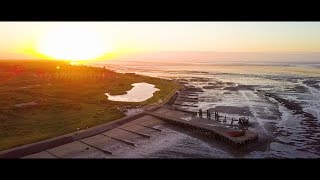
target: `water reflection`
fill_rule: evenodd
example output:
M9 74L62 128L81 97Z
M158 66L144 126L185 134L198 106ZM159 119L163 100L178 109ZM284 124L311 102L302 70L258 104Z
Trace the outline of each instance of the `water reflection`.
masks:
M108 93L105 94L107 95L109 100L115 101L130 102L141 102L146 100L152 97L154 92L159 91L159 89L154 87L156 86L151 84L145 83L134 83L131 85L135 86L130 90L126 92L128 93L121 95L111 95Z

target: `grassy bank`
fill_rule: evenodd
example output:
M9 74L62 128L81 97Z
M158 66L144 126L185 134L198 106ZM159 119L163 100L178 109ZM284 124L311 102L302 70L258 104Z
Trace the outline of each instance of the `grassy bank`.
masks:
M106 68L102 68L81 66L71 66L67 62L57 61L0 61L0 150L2 150L65 134L104 123L124 117L123 107L132 107L143 106L161 102L163 103L168 100L178 87L174 82L167 80L132 74L122 74L111 71ZM156 92L153 97L143 102L134 103L109 101L103 93L119 94L123 94L132 88L132 83L137 83L140 82L146 82L154 85L161 90ZM37 105L22 105L21 103L30 103L35 101Z

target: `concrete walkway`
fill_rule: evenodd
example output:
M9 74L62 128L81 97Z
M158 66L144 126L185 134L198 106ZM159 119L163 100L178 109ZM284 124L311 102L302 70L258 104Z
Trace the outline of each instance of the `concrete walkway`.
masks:
M78 141L83 144L85 144L79 140L86 138L101 134L117 128L132 121L140 119L142 117L143 120L147 120L153 123L152 119L157 119L153 117L149 118L143 116L147 115L143 112L129 117L127 117L117 120L100 125L84 130L52 138L34 143L25 145L10 149L6 150L0 152L0 158L19 158L27 156L34 154L39 153L45 157L60 157L59 155L55 155L55 153L47 150L70 143L75 144L79 144L74 142ZM132 132L139 130L136 126L132 126L133 130L129 129L125 126L117 131L125 131L127 134L130 133L138 135ZM143 126L144 122L137 121L142 127L152 129L157 132L153 127ZM146 110L151 110L154 108L158 108L157 107L151 107ZM125 142L120 139L116 140L118 141ZM84 147L82 146L76 146L77 147ZM116 138L111 138L114 140Z
M133 121L112 129L96 135L81 139L59 146L52 148L33 154L22 157L25 158L100 158L118 158L123 151L127 151L134 148L147 141L152 141L152 138L160 133L162 133L161 129L161 125L166 123L157 118L147 115L145 115L139 118L138 118Z
M0 158L121 158L124 152L129 152L135 148L147 145L166 132L164 131L171 123L167 122L166 118L174 119L180 123L189 124L191 123L201 129L207 129L217 131L226 136L222 131L215 126L208 126L208 124L216 125L214 121L194 117L191 113L173 110L166 107L160 106L149 109L142 113L129 117L121 119L85 130L50 139L0 152ZM238 138L233 138L233 140L242 141L242 137Z

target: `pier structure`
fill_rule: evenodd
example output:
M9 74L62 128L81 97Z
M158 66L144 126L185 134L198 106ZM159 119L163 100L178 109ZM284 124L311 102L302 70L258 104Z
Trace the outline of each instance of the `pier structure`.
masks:
M148 112L149 114L161 119L190 129L196 132L201 132L217 139L237 146L245 144L252 141L256 140L258 137L257 133L251 131L243 128L249 123L248 119L242 118L238 120L233 117L229 118L226 115L222 116L216 111L213 112L213 118L211 121L212 115L211 117L212 110L210 109L205 110L201 109L196 109L200 93L204 91L192 85L183 85L183 88L179 91L178 91L172 104L167 110L160 108L161 113L157 114L157 112ZM170 111L180 112L182 111L188 113L190 109L194 109L192 117L187 118L179 113L172 113L166 114ZM206 118L202 117L204 112L206 112ZM237 125L233 121L238 121ZM184 109L185 106L188 110Z
M213 138L220 141L237 147L254 141L258 139L258 134L250 130L246 129L240 129L235 126L227 126L216 121L213 121L207 118L193 117L185 117L189 116L180 112L172 110L167 108L162 107L154 111L147 112L147 114L156 117L160 119L180 126L185 128L190 129L194 132L197 132ZM217 111L215 115L218 115Z

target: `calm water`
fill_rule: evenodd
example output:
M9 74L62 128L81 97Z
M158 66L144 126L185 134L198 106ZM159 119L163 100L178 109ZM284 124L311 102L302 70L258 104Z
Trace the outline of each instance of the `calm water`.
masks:
M127 94L119 95L111 95L107 93L105 94L107 95L109 100L115 101L132 102L141 102L146 100L152 97L154 92L159 91L159 89L154 87L156 86L151 84L145 83L135 83L131 85L134 87L130 90L125 93Z
M133 152L131 152L132 156L147 157L202 157L223 158L227 157L264 158L268 157L275 158L320 158L320 152L320 70L319 66L303 65L292 65L288 66L272 65L265 66L259 65L225 65L197 64L164 66L160 65L141 65L131 64L121 65L113 64L108 66L119 72L133 72L146 75L171 79L177 79L185 81L197 87L202 88L209 85L214 82L233 83L234 86L241 85L251 86L253 89L227 90L224 85L220 88L202 89L205 91L199 94L199 102L194 104L198 106L197 108L185 107L186 109L196 111L200 108L204 110L218 106L229 106L248 107L251 113L250 120L252 124L251 130L258 132L259 136L259 141L264 141L264 147L250 147L240 153L222 147L214 142L184 132L172 130L168 130L168 134L153 141L157 146L146 145L143 149L138 149ZM295 102L302 107L303 111L312 115L314 118L308 118L289 109L273 98L267 97L256 92L261 90L271 93L286 100Z

